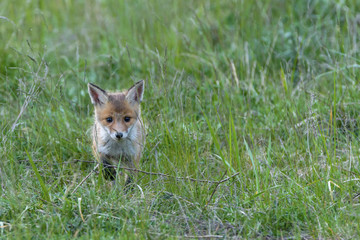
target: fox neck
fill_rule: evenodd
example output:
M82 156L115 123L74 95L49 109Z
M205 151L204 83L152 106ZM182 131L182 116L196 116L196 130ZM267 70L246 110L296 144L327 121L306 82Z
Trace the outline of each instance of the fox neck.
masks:
M97 141L97 148L99 153L107 155L112 157L117 158L123 157L132 159L136 153L136 147L135 147L137 136L138 131L136 122L129 130L128 136L124 139L119 140L115 140L111 137L106 129L97 122L95 125L95 130L98 135L94 137Z

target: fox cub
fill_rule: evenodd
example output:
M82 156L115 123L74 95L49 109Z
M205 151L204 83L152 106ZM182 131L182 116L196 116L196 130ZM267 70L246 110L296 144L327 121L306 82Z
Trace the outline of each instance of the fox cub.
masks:
M88 88L92 103L95 108L95 118L92 135L93 143L93 152L97 160L103 164L103 172L106 179L110 180L114 180L116 176L116 167L120 164L130 168L134 168L138 166L141 157L145 142L145 135L143 123L141 117L140 104L143 98L144 86L143 80L134 84L132 87L125 91L112 93L108 92L93 84L89 83ZM130 176L126 175L125 180L127 184L131 182Z

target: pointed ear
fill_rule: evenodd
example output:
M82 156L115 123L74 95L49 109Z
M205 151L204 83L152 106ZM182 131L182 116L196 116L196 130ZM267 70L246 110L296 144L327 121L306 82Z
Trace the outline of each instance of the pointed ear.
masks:
M129 89L127 94L126 97L130 103L139 103L141 102L143 98L144 86L144 80L142 80L136 83Z
M106 103L108 100L108 95L105 90L104 90L97 86L93 84L89 83L88 86L89 96L90 94L92 104L96 105L99 104L101 105L102 104Z

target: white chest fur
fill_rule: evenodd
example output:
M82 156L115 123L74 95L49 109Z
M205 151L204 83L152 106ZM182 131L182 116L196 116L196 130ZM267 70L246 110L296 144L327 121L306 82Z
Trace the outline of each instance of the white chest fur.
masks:
M130 134L125 138L118 141L111 138L107 131L101 127L100 126L98 130L99 136L97 137L101 139L100 143L98 143L98 150L99 152L116 158L121 157L127 157L132 159L134 158L136 153L136 149L135 147L136 141L134 141L136 138L136 129L133 129L132 134Z

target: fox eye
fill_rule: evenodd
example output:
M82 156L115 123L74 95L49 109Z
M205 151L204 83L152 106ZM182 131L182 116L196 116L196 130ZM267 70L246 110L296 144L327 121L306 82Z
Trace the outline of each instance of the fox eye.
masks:
M130 120L130 117L126 116L125 118L124 116L124 121L127 122L131 121Z
M112 117L108 117L107 119L106 117L106 120L109 124L110 123L114 120L113 119Z

